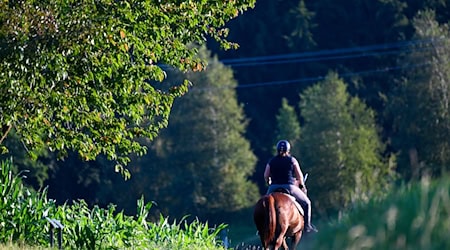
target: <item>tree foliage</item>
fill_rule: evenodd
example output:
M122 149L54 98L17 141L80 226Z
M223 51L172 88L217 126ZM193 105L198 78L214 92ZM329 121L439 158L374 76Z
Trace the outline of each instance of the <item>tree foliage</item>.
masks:
M277 123L277 127L274 145L274 152L276 149L275 144L277 141L285 139L289 141L291 145L291 153L294 155L298 155L299 151L299 143L301 132L299 120L297 113L294 107L288 104L287 99L283 98L282 100L282 104L280 108L276 117Z
M414 78L408 76L410 72L418 71L428 59L417 57L413 60L399 60L405 53L414 52L419 55L432 49L425 47L415 47L417 40L423 38L427 41L434 36L443 37L435 32L427 37L414 35L416 22L413 17L427 9L435 11L434 20L442 26L449 21L450 13L447 1L439 0L376 0L372 1L358 0L308 0L280 1L260 0L255 9L229 23L231 28L230 36L238 41L241 46L239 51L228 53L218 52L224 60L234 56L239 63L231 63L239 84L238 94L240 102L245 103L245 111L250 120L247 135L260 162L258 165L263 166L272 151L273 132L277 127L276 113L280 107L282 98L286 98L291 103L297 102L299 93L326 75L329 69L335 70L348 84L348 91L352 96L357 96L377 113L376 122L381 129L380 136L388 146L387 150L391 153L399 153L401 167L397 169L408 176L409 166L408 154L409 149L402 146L400 141L409 137L399 136L404 132L401 124L394 120L396 115L403 116L409 113L419 119L418 114L405 105L397 105L397 110L387 115L386 108L391 106L396 86L404 78ZM419 161L424 162L423 156L436 156L438 151L443 157L449 134L439 133L440 139L435 135L428 137L439 145L440 149L429 147L433 154L419 152ZM435 176L439 176L448 164L435 163L431 161L425 165L433 165ZM254 179L259 181L264 167L258 167ZM423 100L423 105L434 105ZM415 136L411 133L409 139L414 140ZM431 125L427 117L423 121ZM414 90L406 94L413 96ZM447 64L440 62L442 68ZM252 29L257 32L247 32ZM261 188L265 187L262 181ZM442 51L444 46L439 46Z
M386 112L392 118L394 126L393 144L399 151L399 160L402 162L400 172L406 179L417 179L424 174L439 176L448 170L450 166L450 145L448 139L450 135L450 52L450 34L448 24L439 24L436 20L435 11L421 11L413 20L415 31L415 40L426 40L427 44L418 44L415 49L405 55L402 63L413 66L404 72L404 77L398 80L395 88L390 96L388 108Z
M242 106L237 102L235 90L236 83L231 70L210 56L210 52L203 48L200 52L201 56L210 62L206 70L202 72L190 72L185 76L191 81L197 82L186 95L175 101L172 111L169 125L153 142L149 143L149 154L129 164L132 172L139 172L126 185L133 189L123 188L128 193L123 195L117 195L117 199L133 199L141 193L156 202L163 213L181 217L187 213L202 217L208 214L233 211L252 206L259 196L257 186L248 179L253 173L255 166L256 158L250 148L250 144L243 135L246 129L247 121L244 115ZM170 81L180 76L169 77Z
M264 165L266 160L272 153L272 144L267 142L272 141L276 127L275 115L280 107L282 98L287 98L292 104L297 102L298 94L303 86L301 84L279 85L263 84L267 82L275 82L309 76L305 71L309 65L284 63L276 64L262 64L258 57L282 55L289 53L299 53L309 50L316 49L316 43L312 36L312 31L315 27L314 14L307 9L302 1L283 1L259 0L256 5L254 10L250 11L229 23L230 31L230 38L238 42L240 46L239 50L233 51L227 54L217 51L222 59L230 57L239 58L245 61L249 56L253 60L247 65L239 65L233 68L241 88L238 92L239 100L245 104L244 108L247 115L251 118L247 134L255 146L254 148L262 161L259 165ZM255 87L251 85L256 83ZM257 83L264 83L259 85Z
M325 214L338 211L349 206L353 201L370 198L373 194L379 194L388 183L391 170L382 157L384 146L380 139L375 121L375 113L362 102L359 98L350 96L347 91L347 87L343 80L335 73L329 73L325 80L305 90L301 95L300 107L304 121L302 128L301 146L302 158L305 164L305 171L310 173L313 179L308 186L311 194L318 199L313 199L320 211Z
M31 153L37 148L44 147L57 151L63 156L70 150L77 151L84 160L92 160L101 153L123 165L129 161L127 155L133 152L140 154L145 152L145 147L134 140L140 137L155 138L160 129L167 126L169 113L174 99L187 91L188 81L180 81L170 88L161 88L160 83L166 76L163 65L170 65L181 70L202 70L206 64L196 56L197 50L189 44L204 44L206 37L212 37L227 49L237 46L225 39L228 31L222 27L228 21L254 4L255 0L241 1L152 1L146 0L126 1L103 0L99 1L22 0L18 1L1 1L0 6L0 107L1 143L11 129L15 130Z

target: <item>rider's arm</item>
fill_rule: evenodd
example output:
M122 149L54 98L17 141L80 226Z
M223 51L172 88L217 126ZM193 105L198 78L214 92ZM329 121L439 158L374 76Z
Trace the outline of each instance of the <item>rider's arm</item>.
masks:
M266 167L264 173L264 178L266 182L266 183L270 185L270 165L268 164L266 164Z
M300 168L298 161L294 158L292 158L294 169L295 177L298 181L299 186L300 188L304 188L307 186L305 186L303 174Z

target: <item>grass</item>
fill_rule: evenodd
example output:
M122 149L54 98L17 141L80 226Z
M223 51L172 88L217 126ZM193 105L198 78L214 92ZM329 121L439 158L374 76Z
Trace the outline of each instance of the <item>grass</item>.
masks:
M4 244L0 244L0 250L49 250L53 248L41 247L35 247L22 244L13 243L9 242L11 243Z
M49 245L49 224L46 218L50 217L59 221L64 225L63 234L63 248L72 249L196 249L223 249L218 235L225 228L224 224L212 227L205 223L201 223L198 219L187 222L187 218L178 221L169 221L168 217L161 216L159 221L153 222L148 221L148 215L153 203L144 203L143 197L137 201L138 209L137 214L133 216L126 215L121 211L115 211L116 206L111 204L106 208L101 208L97 206L89 207L84 200L73 201L70 205L57 206L54 201L48 200L46 189L39 192L29 189L22 184L22 176L13 174L11 161L0 163L0 242L2 249L46 249Z
M423 250L421 249L433 250L450 249L450 241L448 235L450 231L450 177L444 177L440 179L432 181L428 179L424 179L420 182L407 185L394 190L382 200L372 200L367 203L356 205L339 219L335 219L318 223L320 231L316 234L303 236L298 249L331 250L395 249ZM255 234L256 230L252 220L252 211L246 211L229 222L229 235L232 245L236 250L251 249L256 249L260 246L259 239Z
M70 249L199 249L225 249L218 238L221 230L228 230L228 236L231 241L230 247L238 249L255 249L253 248L240 248L242 242L259 247L259 242L252 219L252 208L243 211L228 219L229 229L222 224L216 227L210 227L205 223L194 220L189 223L185 220L171 221L166 217L162 217L156 222L147 222L147 216L152 203L144 203L143 198L138 201L138 212L134 217L115 211L115 205L110 205L107 209L96 207L90 208L81 200L70 205L58 206L46 197L46 190L35 192L22 185L20 175L12 175L10 163L1 163L0 168L0 238L0 249L49 249L47 215L59 220L65 225L63 235L63 247ZM425 179L418 183L402 187L388 195L382 200L375 200L356 206L340 219L321 224L319 233L305 242L300 241L300 248L321 250L386 249L424 249L431 250L450 249L450 241L447 236L450 231L450 178L446 177L433 181Z
M448 238L448 232L450 232L450 178L446 177L432 182L426 179L419 183L403 187L389 195L385 199L378 201L372 201L367 204L361 205L349 211L342 219L333 221L322 227L315 240L313 249L321 250L340 249L424 249L431 250L450 249L450 242Z

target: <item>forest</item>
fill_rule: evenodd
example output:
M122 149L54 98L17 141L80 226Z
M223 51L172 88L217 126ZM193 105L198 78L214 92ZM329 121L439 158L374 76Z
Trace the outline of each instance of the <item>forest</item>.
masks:
M149 61L134 59L137 63L148 64L159 59L143 49L146 45L163 54L168 47L177 52L172 61L162 61L158 68L148 73L160 81L149 81L148 87L158 88L147 103L154 109L146 129L121 133L127 125L121 121L129 119L137 123L142 112L137 104L129 114L122 106L135 104L142 99L130 99L133 79L143 80L142 72L128 69L118 56L107 58L113 66L103 69L82 60L74 62L95 69L95 77L87 74L86 80L75 78L68 89L77 92L76 81L96 82L104 88L96 92L90 88L80 90L90 94L83 101L74 99L57 83L56 89L60 95L49 101L61 105L59 111L47 119L39 113L38 96L22 108L38 118L20 117L27 125L12 128L4 123L10 116L6 103L22 98L22 91L11 97L4 80L0 83L1 91L2 159L13 159L17 172L28 170L26 184L38 190L48 187L48 196L61 204L82 199L89 205L106 206L111 203L130 213L136 211L136 201L142 196L154 202L153 211L156 219L159 213L179 218L188 214L207 220L219 222L228 216L250 209L267 188L263 176L264 166L273 154L276 141L287 138L292 146L292 154L300 160L303 172L309 174L307 185L317 218L329 218L347 210L359 202L381 197L397 186L418 181L425 177L437 179L448 174L450 164L450 2L443 0L279 0L257 0L254 7L240 6L242 13L225 24L227 30L213 30L204 44L196 44L205 37L191 37L182 30L198 26L179 27L173 21L166 32L174 27L173 36L184 36L172 44L157 36L152 44L138 44L140 37L133 37L131 31L117 33L110 43L127 39L136 43L133 49L138 55L149 56ZM84 141L92 142L90 137L78 137L69 131L72 123L93 124L94 147L85 147ZM119 91L117 102L103 103L94 97L107 95ZM103 84L102 79L117 78L124 75L129 77L119 85ZM44 57L57 65L67 52L62 51L61 55ZM125 42L115 52L125 58L129 50ZM4 41L3 35L9 31L2 25L2 48L17 49ZM79 112L80 116L68 121L60 117L71 112ZM89 101L93 101L103 113L91 114ZM202 20L208 16L197 12L195 17L206 23L220 20ZM49 77L67 79L67 74L47 73ZM58 28L50 23L41 32L52 32ZM2 63L1 74L5 78L9 64ZM69 105L79 105L81 111L64 110ZM58 133L71 138L70 142L59 141ZM1 49L1 59L9 58L8 49ZM76 42L64 37L77 54ZM64 128L60 130L48 125L54 121ZM108 134L100 126L113 128L115 132ZM173 106L164 102L174 96ZM32 129L40 129L37 135L29 134ZM118 146L110 146L109 141L122 143ZM112 118L124 115L124 119L117 121ZM114 108L114 112L108 113L102 109ZM233 15L225 11L216 15ZM190 51L201 59L196 61ZM226 41L222 40L223 33L227 33ZM140 29L154 25L146 23ZM51 83L39 87L45 90ZM93 44L88 50L96 51Z

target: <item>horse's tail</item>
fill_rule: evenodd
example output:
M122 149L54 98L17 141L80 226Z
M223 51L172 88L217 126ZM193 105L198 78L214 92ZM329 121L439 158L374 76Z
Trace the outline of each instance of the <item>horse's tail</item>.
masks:
M266 220L266 237L264 237L266 240L266 246L268 246L270 242L274 240L275 235L276 223L276 218L275 201L274 197L272 195L268 195L266 200L267 204L266 209L267 213Z

